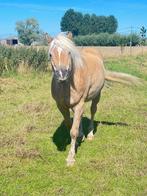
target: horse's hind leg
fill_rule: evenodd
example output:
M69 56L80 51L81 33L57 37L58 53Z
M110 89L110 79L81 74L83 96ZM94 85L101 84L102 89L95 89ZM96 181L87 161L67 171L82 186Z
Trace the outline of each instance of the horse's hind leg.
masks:
M100 93L92 100L91 109L91 118L89 128L89 132L87 136L88 141L89 140L93 140L94 136L94 132L93 134L94 128L94 117L97 110L97 105L100 99Z
M70 129L72 124L70 117L70 113L69 108L64 107L61 105L57 104L58 109L59 109L62 114L64 118L64 120L66 127Z

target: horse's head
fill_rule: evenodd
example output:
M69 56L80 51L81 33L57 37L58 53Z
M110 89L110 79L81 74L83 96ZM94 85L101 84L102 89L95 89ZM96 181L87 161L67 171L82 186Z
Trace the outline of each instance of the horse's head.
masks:
M56 78L60 81L64 81L68 79L70 75L71 71L72 64L71 60L71 56L69 52L58 46L56 46L52 48L49 52L50 59L52 67L52 69Z
M50 41L49 56L52 67L52 68L54 75L59 82L61 82L65 81L70 77L72 69L72 59L71 54L68 49L63 46L57 38L56 38L52 40L50 38Z

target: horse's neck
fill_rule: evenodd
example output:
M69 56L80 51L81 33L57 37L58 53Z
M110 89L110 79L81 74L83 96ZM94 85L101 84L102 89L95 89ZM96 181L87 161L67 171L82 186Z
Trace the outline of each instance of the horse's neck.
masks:
M77 67L73 64L72 65L72 70L70 80L72 83L76 81L73 80L75 80L79 72L79 68Z

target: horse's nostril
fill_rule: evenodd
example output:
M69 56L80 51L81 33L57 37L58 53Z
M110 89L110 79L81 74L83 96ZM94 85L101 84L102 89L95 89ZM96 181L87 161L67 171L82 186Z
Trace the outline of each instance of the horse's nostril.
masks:
M62 73L62 74L64 78L67 74L68 73L67 70L63 70Z
M55 71L54 72L54 73L56 77L59 81L63 81L67 79L69 76L69 69L59 69Z

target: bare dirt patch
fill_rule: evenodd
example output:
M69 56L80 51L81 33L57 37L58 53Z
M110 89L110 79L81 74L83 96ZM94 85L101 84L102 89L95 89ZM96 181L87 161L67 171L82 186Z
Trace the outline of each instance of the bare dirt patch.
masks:
M11 147L25 145L26 143L26 138L24 134L15 134L17 135L9 136L10 137L3 135L5 136L1 136L0 147Z
M26 126L25 125L24 130L25 132L29 133L37 129L37 127L33 125L30 124Z
M20 148L16 149L16 154L15 152L16 157L18 157L24 159L28 158L31 159L32 158L33 159L34 158L41 157L40 152L36 149L31 149L27 150L25 149Z
M17 84L16 80L11 78L0 78L0 84L7 85Z
M27 113L39 113L43 111L47 111L48 110L48 106L46 104L42 103L27 103L23 105L20 109L20 111Z

